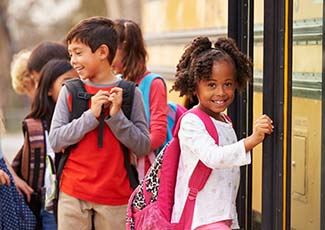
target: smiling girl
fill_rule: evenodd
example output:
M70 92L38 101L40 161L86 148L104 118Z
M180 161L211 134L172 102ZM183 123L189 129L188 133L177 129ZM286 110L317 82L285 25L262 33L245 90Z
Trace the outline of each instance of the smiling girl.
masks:
M242 140L238 141L231 123L224 112L233 101L236 90L242 90L252 77L252 64L246 56L240 52L233 41L227 38L221 38L213 45L207 37L197 37L185 50L177 66L176 78L173 89L190 98L196 96L199 100L197 107L209 115L218 132L219 140L219 145L217 145L206 129L201 119L192 113L188 113L182 118L179 133L181 152L178 169L172 218L172 222L178 222L181 214L189 191L188 187L189 179L199 160L213 170L204 187L197 195L191 229L203 229L226 230L239 228L236 211L236 199L240 177L240 166L246 165L251 162L250 150L265 139L265 134L270 134L273 130L272 121L267 115L263 115L255 122L253 134Z

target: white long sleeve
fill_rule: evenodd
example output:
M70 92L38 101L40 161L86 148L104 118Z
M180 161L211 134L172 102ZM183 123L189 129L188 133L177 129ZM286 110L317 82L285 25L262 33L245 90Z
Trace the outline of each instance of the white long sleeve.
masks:
M199 159L207 166L213 169L211 174L204 188L198 194L195 206L192 227L194 229L199 226L223 220L232 219L235 227L237 226L236 201L240 178L240 166L251 163L250 153L246 153L243 140L238 141L234 130L231 124L218 121L212 118L214 124L218 132L219 140L219 145L216 145L214 140L209 134L205 128L204 123L194 114L188 113L182 120L179 135L181 150L175 193L175 202L172 217L172 222L178 222L186 200L188 192L188 181Z

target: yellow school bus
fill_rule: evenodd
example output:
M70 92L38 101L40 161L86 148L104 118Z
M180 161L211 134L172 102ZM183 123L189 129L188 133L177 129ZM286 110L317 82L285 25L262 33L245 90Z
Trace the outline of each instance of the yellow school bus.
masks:
M244 128L239 130L238 137L243 138L251 132L253 121L264 112L273 116L275 131L265 142L254 149L252 164L242 169L241 188L238 195L238 202L242 204L238 208L241 229L325 229L324 214L325 202L321 195L325 192L324 174L325 165L323 158L324 147L322 105L324 95L322 78L324 70L323 43L323 14L324 2L320 0L248 1L224 0L147 0L142 3L142 26L149 54L149 68L165 77L169 90L172 85L176 67L184 48L196 36L207 36L212 39L222 36L235 36L236 43L252 58L254 65L254 80L243 97L247 105L242 111L234 109L233 116L238 126L238 120ZM169 93L169 100L181 103L185 102L175 92ZM237 102L239 106L243 99L241 97ZM241 116L245 117L244 121L240 120Z

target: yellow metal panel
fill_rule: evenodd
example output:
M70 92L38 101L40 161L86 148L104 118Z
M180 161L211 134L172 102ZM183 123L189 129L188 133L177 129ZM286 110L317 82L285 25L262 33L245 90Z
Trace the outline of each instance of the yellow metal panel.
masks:
M144 4L143 11L143 29L145 33L157 33L167 31L183 30L213 27L226 27L228 18L228 1L220 0L163 0L159 1L148 1Z
M264 20L264 0L257 0L259 1L254 1L254 24L263 24Z
M294 0L293 3L293 8L294 20L302 20L318 18L322 18L322 14L323 6L322 1L312 0Z
M292 179L296 182L292 184L292 192L304 196L306 193L306 141L306 137L303 136L293 135L292 142Z
M300 185L302 178L293 177L291 182L292 186L291 209L291 220L292 228L297 230L314 229L320 229L320 178L321 144L321 130L320 126L321 120L321 101L301 98L293 98L292 115L293 115L292 122L292 128L293 132L292 135L306 137L306 165L305 170L306 180L305 195L301 195L293 190L295 187L296 189L302 185ZM293 141L292 145L293 151L295 147ZM297 172L295 173L302 174L301 172Z
M252 161L253 170L252 189L252 209L256 211L257 213L261 213L262 201L262 146L261 144L256 146L253 150ZM262 108L262 94L260 93L254 92L253 97L254 98L253 103L253 109L254 107L253 116L253 121L254 121L263 113Z
M258 70L262 71L263 67L263 46L257 45L258 46L254 46L254 69L258 69Z
M176 65L177 65L184 50L184 45L176 46L166 46L163 45L159 46L151 46L147 49L149 54L150 54L148 62L148 66L164 66L171 67L176 69Z
M322 45L320 44L318 45L298 45L294 46L293 51L293 71L296 72L322 73L322 62L321 64L322 56Z

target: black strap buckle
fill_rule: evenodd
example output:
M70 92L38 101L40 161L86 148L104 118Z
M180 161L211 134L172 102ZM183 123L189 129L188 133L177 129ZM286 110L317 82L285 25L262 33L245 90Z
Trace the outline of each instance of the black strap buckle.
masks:
M79 99L80 98L81 99L86 100L90 99L93 95L94 94L90 94L86 92L79 91L77 95Z

